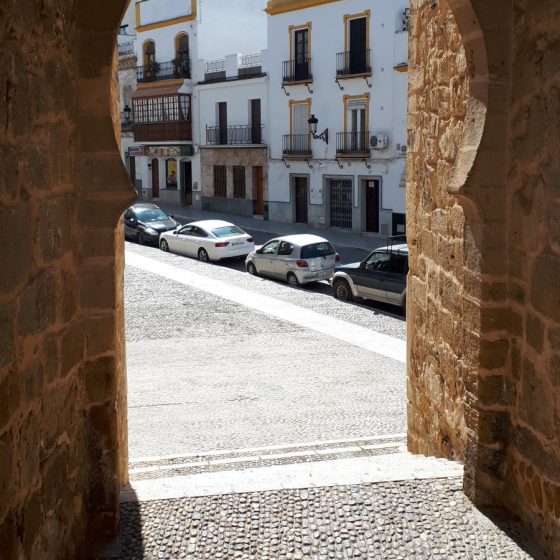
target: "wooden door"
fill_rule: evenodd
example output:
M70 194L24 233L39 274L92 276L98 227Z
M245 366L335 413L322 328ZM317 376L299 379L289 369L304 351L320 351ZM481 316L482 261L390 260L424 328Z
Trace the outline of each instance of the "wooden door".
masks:
M366 226L365 231L379 233L379 180L373 180L371 181L367 181L366 188Z
M261 135L261 99L251 99L251 144L260 144L262 140Z
M192 205L192 163L189 161L181 161L181 205Z
M296 220L296 223L308 223L308 196L307 177L296 177L294 180Z
M367 22L365 17L363 18L351 19L349 23L350 45L349 60L349 70L351 74L362 73L366 72L366 48L367 42L366 38L367 28Z
M219 144L223 145L227 145L227 102L218 102L218 115L219 137Z
M132 156L129 159L129 175L133 186L136 190L136 165L135 158L136 157Z
M152 198L159 198L159 160L156 158L154 158L151 163L152 163Z
M254 191L255 209L255 215L264 215L264 196L263 173L263 167L259 166L255 166L253 169Z

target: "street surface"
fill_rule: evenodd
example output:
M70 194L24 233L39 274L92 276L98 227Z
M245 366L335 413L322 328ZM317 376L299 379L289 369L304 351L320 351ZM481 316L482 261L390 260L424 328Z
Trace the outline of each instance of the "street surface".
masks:
M129 418L130 484L121 493L122 534L97 558L116 560L211 560L452 559L525 560L531 557L515 543L519 528L511 523L498 526L472 506L461 490L463 466L446 460L412 455L406 452L405 319L397 309L379 304L350 304L336 301L327 282L300 289L246 274L242 261L214 265L127 242L125 288ZM368 252L335 245L344 262L361 260ZM274 235L251 231L259 245Z
M404 349L405 321L396 308L390 310L335 301L328 283L319 283L308 288L294 289L282 283L250 276L239 260L218 265L201 263L193 259L127 243L128 262L137 254L156 262L153 272L127 265L126 275L127 360L129 375L129 398L130 454L131 462L146 457L268 445L302 443L313 441L365 438L376 435L405 434L405 367L403 362L384 356L384 339L378 344L380 354L338 338L354 327L356 338L377 332L397 340ZM170 265L203 280L200 286L184 285L159 274L162 265ZM299 319L306 312L319 315L322 331L331 325L334 337L309 327ZM256 309L250 307L257 294L275 302L284 313L280 320L272 306ZM339 247L343 260L361 258L357 251ZM203 279L223 287L222 296L208 292ZM234 295L227 286L239 289Z

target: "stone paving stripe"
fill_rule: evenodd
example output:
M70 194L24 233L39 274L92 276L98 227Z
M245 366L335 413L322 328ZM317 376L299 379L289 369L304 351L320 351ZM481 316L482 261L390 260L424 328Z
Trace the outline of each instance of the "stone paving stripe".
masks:
M302 457L309 457L327 455L341 455L355 453L365 450L382 449L390 449L400 447L394 443L336 448L313 449L308 451L297 451L290 453L264 454L249 456L241 456L224 459L201 461L186 463L167 463L153 466L134 468L129 468L129 474L139 474L159 471L184 469L196 467L218 465L225 465L239 463L270 461L281 459L288 459Z
M402 340L338 319L326 316L320 313L283 301L228 284L224 282L203 276L126 250L126 264L191 287L237 303L273 317L316 331L391 359L404 363L406 362L406 342Z
M287 489L300 489L316 487L327 487L413 480L463 477L463 465L446 460L403 453L359 458L341 459L321 462L281 465L235 471L222 471L184 476L133 481L131 485L121 489L121 502L141 502L182 498L269 491Z
M295 449L310 447L322 447L326 445L349 444L353 444L359 442L380 441L402 439L406 443L407 433L392 434L374 435L366 437L351 439L344 439L322 440L290 444L279 444L268 446L235 449L217 450L202 452L194 452L183 454L147 457L140 458L128 464L132 465L141 463L169 461L179 459L209 457L219 455L237 454L241 455L245 455L249 453L262 453L267 451ZM367 447L363 445L359 446L363 448Z

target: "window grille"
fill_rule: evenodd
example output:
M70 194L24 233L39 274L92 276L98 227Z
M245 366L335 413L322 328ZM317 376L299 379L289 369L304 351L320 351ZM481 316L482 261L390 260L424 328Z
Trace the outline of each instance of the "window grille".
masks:
M219 197L226 198L227 196L226 170L226 166L214 166L213 170L214 174L214 197Z
M233 194L234 198L246 198L246 183L245 166L233 166Z

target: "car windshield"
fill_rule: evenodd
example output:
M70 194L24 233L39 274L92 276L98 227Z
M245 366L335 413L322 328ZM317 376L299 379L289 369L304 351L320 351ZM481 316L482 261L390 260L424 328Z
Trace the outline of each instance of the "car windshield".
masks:
M329 242L322 242L303 246L301 249L301 259L309 259L313 258L322 257L335 254L335 250Z
M213 235L219 238L226 237L234 235L242 235L246 233L238 227L234 225L224 226L211 230Z
M154 209L150 208L151 209L143 209L136 212L137 219L142 222L153 222L167 220L170 218L163 211L158 208Z

